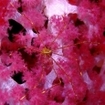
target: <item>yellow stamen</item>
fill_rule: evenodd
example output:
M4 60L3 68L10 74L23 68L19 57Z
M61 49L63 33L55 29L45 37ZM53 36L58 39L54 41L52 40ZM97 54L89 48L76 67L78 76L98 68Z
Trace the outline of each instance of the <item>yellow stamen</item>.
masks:
M52 51L51 50L47 48L43 48L42 53L43 54L51 54Z
M26 97L24 94L24 96L19 99L22 100Z
M46 91L44 90L42 91L43 95Z

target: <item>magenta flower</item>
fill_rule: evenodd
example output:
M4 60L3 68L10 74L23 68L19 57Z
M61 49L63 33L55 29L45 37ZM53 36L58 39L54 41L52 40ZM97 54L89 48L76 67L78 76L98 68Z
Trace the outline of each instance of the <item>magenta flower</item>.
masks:
M105 54L105 24L104 26L105 19L105 15L104 11L105 5L103 6L104 0L87 0L83 1L77 0L69 0L67 2L77 6L77 13L73 13L65 14L61 16L55 15L50 18L45 14L45 1L41 0L5 0L5 4L3 0L2 0L0 2L1 7L0 12L1 19L0 20L0 43L1 41L0 59L0 105L104 105L105 103L104 99L105 93L105 80L104 76L105 70L104 62Z

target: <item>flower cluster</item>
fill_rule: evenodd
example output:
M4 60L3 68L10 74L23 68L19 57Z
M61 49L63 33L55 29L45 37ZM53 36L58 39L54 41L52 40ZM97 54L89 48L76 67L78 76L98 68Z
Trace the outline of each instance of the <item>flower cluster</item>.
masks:
M0 44L1 42L0 56L0 105L105 105L105 99L104 101L105 93L105 65L104 67L105 62L104 58L105 58L105 10L104 0L69 0L67 2L77 6L77 13L64 14L63 16L52 16L50 19L46 16L44 11L46 7L43 0L5 0L1 0L0 3L1 7L0 12Z

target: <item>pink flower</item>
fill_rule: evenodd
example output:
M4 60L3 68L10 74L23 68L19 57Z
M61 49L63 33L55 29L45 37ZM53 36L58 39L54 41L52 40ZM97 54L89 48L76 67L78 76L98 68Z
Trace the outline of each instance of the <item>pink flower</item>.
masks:
M26 0L10 1L6 0L6 4L4 4L2 0L0 5L8 8L8 10L1 8L0 15L3 21L0 26L0 39L1 43L0 56L0 105L4 104L23 105L69 105L104 105L105 103L104 99L105 93L105 87L104 89L105 80L104 76L105 70L104 63L105 53L105 24L104 26L105 17L102 2L97 0L88 0L84 1L74 0L68 0L68 2L74 5L77 5L77 13L67 14L63 16L54 16L49 19L45 15L44 11L45 7L44 1L40 0ZM4 85L3 83L8 81L8 79L12 79L14 84L11 85L9 89L3 87Z

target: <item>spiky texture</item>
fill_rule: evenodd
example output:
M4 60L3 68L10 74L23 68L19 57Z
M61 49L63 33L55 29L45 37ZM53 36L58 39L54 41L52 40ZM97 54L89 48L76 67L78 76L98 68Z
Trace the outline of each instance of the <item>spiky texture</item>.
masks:
M105 75L104 77L105 69L104 62L105 54L105 10L105 5L103 5L104 0L68 0L68 2L78 6L77 13L67 14L63 16L54 16L49 19L45 16L44 9L45 8L43 0L19 0L15 1L11 0L5 0L5 4L2 0L0 2L0 18L0 36L1 47L0 54L0 105L62 105L105 105L105 99L104 101L105 94L105 90L104 86L105 82ZM12 83L9 82L12 81Z

